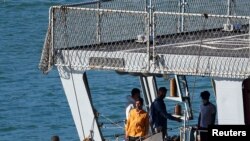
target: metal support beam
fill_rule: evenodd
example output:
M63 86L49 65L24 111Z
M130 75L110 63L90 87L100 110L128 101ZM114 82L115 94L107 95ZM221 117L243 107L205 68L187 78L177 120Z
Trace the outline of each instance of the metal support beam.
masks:
M140 79L142 88L144 95L145 102L147 109L148 112L149 110L149 108L152 103L156 97L157 91L157 87L156 80L154 76L140 76Z
M101 141L103 140L102 135L98 126L97 115L92 104L90 91L89 88L86 73L82 74L82 72L78 72L74 71L69 68L66 68L62 69L58 67L58 69L63 87L68 101L73 118L75 123L80 140L81 141L85 139L90 137L93 139L97 141Z

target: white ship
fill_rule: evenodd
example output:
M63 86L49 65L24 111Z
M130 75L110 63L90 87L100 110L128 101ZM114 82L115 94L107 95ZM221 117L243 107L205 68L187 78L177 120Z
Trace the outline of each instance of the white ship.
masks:
M102 0L98 1L85 2L71 5L54 6L50 8L49 17L49 26L39 67L46 75L54 65L58 70L61 80L72 114L80 140L81 141L91 138L96 141L101 141L105 140L100 129L98 121L98 116L93 105L86 72L89 70L112 70L120 74L128 74L140 78L141 87L143 91L144 100L148 108L152 102L156 97L156 91L158 87L156 81L155 77L167 77L170 75L174 76L172 82L176 85L177 97L167 97L167 99L181 102L185 105L183 114L184 126L187 121L192 119L193 112L190 102L190 98L186 76L203 76L210 77L212 80L216 98L218 125L225 125L231 124L241 125L250 124L250 30L249 26L250 22L250 8L247 0L223 0L217 1L197 0ZM189 129L180 132L182 141L187 141L196 140L184 134Z

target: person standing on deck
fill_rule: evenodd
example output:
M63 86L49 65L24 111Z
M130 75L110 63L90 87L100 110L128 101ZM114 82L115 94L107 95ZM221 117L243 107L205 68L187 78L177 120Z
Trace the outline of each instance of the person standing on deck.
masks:
M130 110L134 108L135 106L135 100L139 98L140 98L140 90L137 88L133 88L131 92L131 95L128 95L127 98L128 102L126 106L126 121L128 118Z
M214 104L213 104L209 101L210 93L208 91L205 91L201 92L200 96L202 100L202 104L200 106L200 112L198 122L198 128L199 130L204 130L206 132L203 132L201 131L200 134L201 141L206 141L208 140L208 136L206 131L208 130L208 126L210 125L214 125L215 124L216 112L216 108Z
M135 108L130 111L126 126L125 131L125 137L127 141L137 141L142 140L148 135L149 127L149 116L147 112L142 108L143 106L143 99L141 98L137 98L135 104Z
M150 108L150 123L153 129L153 132L157 133L162 132L162 135L163 141L165 140L165 137L167 137L167 119L174 120L180 122L181 122L181 119L179 118L177 118L168 113L167 114L166 106L164 102L164 99L166 95L167 91L168 90L164 87L160 87L158 90L157 97L151 105Z

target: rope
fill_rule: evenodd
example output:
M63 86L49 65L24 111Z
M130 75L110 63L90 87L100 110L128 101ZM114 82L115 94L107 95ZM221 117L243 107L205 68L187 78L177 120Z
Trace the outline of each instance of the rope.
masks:
M196 69L196 73L198 73L198 69L200 61L200 58L201 48L203 40L203 36L201 36L200 45L199 44L199 48L198 52L199 50L197 64ZM206 22L207 17L208 19L208 14L204 13L204 18L205 18L202 30L206 29L205 28Z
M195 79L193 85L193 90L192 95L190 100L191 104L193 102L195 90L197 77L195 75Z
M124 123L124 120L120 121L114 121L113 123L107 122L100 122L103 124L111 124L116 123L116 124L120 123Z
M105 115L99 115L102 117L109 121L110 121L110 123L117 126L118 127L123 128L125 128L120 125L114 122L110 119L104 116Z
M125 135L124 133L120 133L120 134L109 135L103 136L106 137L117 137Z
M102 128L109 129L124 129L121 127L114 127L102 126Z
M83 137L86 138L85 135L83 126L82 119L79 106L78 99L76 92L75 84L74 81L74 77L72 72L71 61L72 61L70 56L68 52L69 64L71 78L73 85L74 93L76 101L78 112L80 119L81 126L83 133ZM66 13L67 13L66 9L63 10L64 20L64 28L67 29L66 20ZM67 34L68 33L64 32L65 40L67 47L68 45L68 39ZM66 29L65 31L67 31Z
M85 139L85 135L83 126L82 119L79 106L78 99L76 92L74 81L74 78L72 74L72 69L70 64L70 71L72 78L71 76L74 90L74 93L76 100L78 112L80 119L81 123L80 121L81 125L81 127L83 132L83 136Z
M177 127L167 128L168 131L175 130L183 126L175 126Z
M90 131L90 133L88 137L89 139L93 139L93 135L94 131L93 133L94 129L94 125L96 117L94 115L94 117L92 121L92 125Z

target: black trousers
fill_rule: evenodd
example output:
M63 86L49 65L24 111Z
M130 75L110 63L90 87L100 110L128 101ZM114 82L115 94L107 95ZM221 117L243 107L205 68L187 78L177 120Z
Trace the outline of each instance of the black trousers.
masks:
M167 138L168 138L167 132L166 128L161 128L163 127L159 128L155 128L154 131L155 129L154 134L157 133L162 132L162 139L163 141Z
M200 132L200 141L208 141L208 132ZM202 128L201 126L200 130L204 130L207 131L209 129L205 128Z
M133 137L129 136L128 139L128 141L140 141L140 138L142 137Z
M200 141L208 141L208 132L201 132L200 135Z

